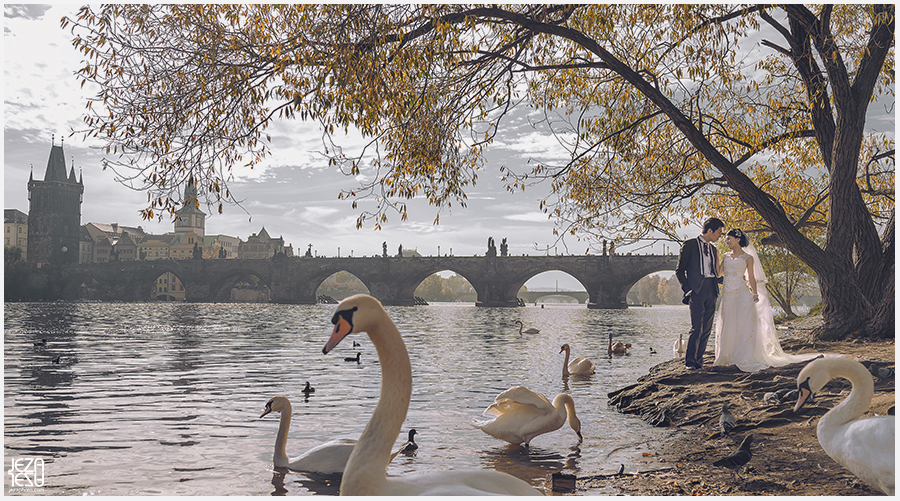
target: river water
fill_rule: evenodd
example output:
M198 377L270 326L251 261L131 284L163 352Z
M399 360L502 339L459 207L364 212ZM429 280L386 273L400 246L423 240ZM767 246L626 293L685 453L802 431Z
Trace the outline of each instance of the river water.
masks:
M199 495L336 494L337 483L273 469L272 460L278 413L259 418L271 396L286 395L293 403L293 419L286 449L291 458L322 442L339 437L358 438L378 401L381 374L375 350L365 335L352 335L326 356L321 351L330 333L334 305L137 303L6 303L4 318L4 474L14 460L31 460L33 477L40 462L43 485L23 488L4 475L4 493L47 495ZM632 383L654 365L673 357L672 345L679 332L687 332L690 323L687 306L664 306L618 310L588 310L582 305L555 305L509 309L440 304L386 308L403 334L413 365L413 396L398 444L404 442L408 428L417 428L420 447L412 456L399 455L388 467L389 475L453 468L490 468L505 471L542 488L549 474L560 471L581 476L615 472L623 462L631 472L640 468L643 453L652 451L652 443L671 437L672 430L653 428L633 416L622 415L607 406L607 393ZM582 445L568 425L532 440L530 451L493 438L470 425L501 391L520 384L551 398L564 390L574 397L584 436ZM589 357L597 364L597 373L587 379L563 381L561 343L571 344L573 356ZM629 356L606 358L608 334L632 346ZM519 336L516 319L541 330L539 334ZM318 390L306 400L300 390L307 380ZM362 351L360 364L343 361ZM47 346L33 345L44 338Z

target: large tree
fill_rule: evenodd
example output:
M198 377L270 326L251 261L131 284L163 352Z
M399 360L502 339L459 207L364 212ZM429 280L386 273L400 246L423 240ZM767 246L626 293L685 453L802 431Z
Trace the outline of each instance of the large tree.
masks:
M548 179L554 190L541 205L568 234L631 240L655 231L674 236L677 229L719 210L745 214L731 223L757 222L747 230L765 230L765 241L789 249L816 273L825 302L823 338L841 337L858 330L893 337L893 136L866 129L867 111L877 98L893 107L894 5L549 5L492 6L448 5L331 5L186 5L109 5L62 20L86 58L79 78L101 88L88 105L85 133L106 142L111 169L132 168L126 182L149 193L146 218L176 209L181 185L192 182L213 203L229 202L230 169L262 162L269 149L265 128L276 118L319 120L332 162L352 175L366 170L371 183L341 193L352 200L368 196L378 201L374 210L360 212L358 223L382 224L393 210L406 217L405 200L423 195L436 207L465 203L467 191L483 168L485 152L509 118L521 110L543 112L538 126L555 134L571 155L561 164L506 165L501 172L511 191ZM371 142L350 156L333 140L352 128ZM804 233L816 226L826 232L820 246Z

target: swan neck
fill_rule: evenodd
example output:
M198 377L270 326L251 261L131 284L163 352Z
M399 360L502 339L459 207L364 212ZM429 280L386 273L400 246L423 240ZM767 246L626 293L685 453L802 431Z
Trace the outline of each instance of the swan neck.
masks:
M370 419L346 465L341 485L341 495L367 495L378 494L382 486L386 481L386 469L391 457L391 449L399 433L408 409L412 388L411 366L408 353L399 331L386 313L377 328L369 328L368 334L377 351L382 374L382 383L379 401Z
M563 367L563 377L565 377L569 375L568 367L570 356L570 351L569 347L564 349L565 355Z
M281 414L278 431L276 437L273 461L275 467L285 466L289 461L286 452L286 443L290 426L291 418L291 408L289 407L280 413Z
M559 415L565 418L571 419L575 414L574 400L568 393L559 393L554 400L553 405Z
M870 405L874 390L874 382L871 376L862 365L848 363L840 363L831 373L832 378L842 377L847 379L852 383L852 388L848 397L821 418L818 425L818 429L839 427L863 415Z

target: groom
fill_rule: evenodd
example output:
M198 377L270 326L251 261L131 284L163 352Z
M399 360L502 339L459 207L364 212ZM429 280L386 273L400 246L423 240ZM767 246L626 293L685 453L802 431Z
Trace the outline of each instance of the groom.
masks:
M692 326L685 351L685 365L692 370L702 368L703 358L712 326L718 293L718 282L716 267L718 262L717 251L713 243L719 239L725 224L717 218L711 217L704 222L703 231L699 237L688 240L681 247L676 275L685 294L683 302L689 305Z

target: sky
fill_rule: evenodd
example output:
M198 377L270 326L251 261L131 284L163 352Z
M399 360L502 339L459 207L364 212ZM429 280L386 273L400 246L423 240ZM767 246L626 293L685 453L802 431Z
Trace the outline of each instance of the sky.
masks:
M319 128L302 120L281 121L270 127L272 158L252 170L238 168L229 189L242 202L241 207L226 206L222 215L201 205L207 216L205 233L235 236L244 240L264 228L272 237L282 237L301 256L311 243L313 253L322 256L355 256L381 254L383 241L391 254L401 246L423 254L484 255L489 237L493 237L497 246L507 237L511 255L573 254L600 253L585 242L569 237L561 247L553 233L554 222L539 210L539 201L550 191L547 183L513 194L505 190L500 178L500 164L526 171L528 160L559 162L568 156L552 136L533 129L522 114L506 125L491 151L477 185L468 190L468 207L441 211L439 225L433 224L437 209L418 199L410 202L407 222L394 215L378 232L369 226L356 230L357 212L348 200L337 200L341 190L356 188L357 181L326 165ZM99 146L70 133L83 129L82 114L88 99L97 91L88 85L82 87L74 72L84 64L81 55L72 47L70 30L60 28L60 18L77 14L78 5L4 5L3 63L4 171L4 208L28 212L27 185L30 173L42 180L52 144L63 144L67 163L83 176L84 192L81 221L142 227L146 233L161 234L174 230L171 219L143 221L138 211L146 206L147 195L117 183L115 172L102 170ZM525 283L531 288L583 289L575 279L562 272L548 272ZM638 253L674 253L677 249L674 243L659 243Z

